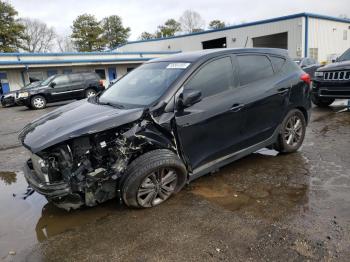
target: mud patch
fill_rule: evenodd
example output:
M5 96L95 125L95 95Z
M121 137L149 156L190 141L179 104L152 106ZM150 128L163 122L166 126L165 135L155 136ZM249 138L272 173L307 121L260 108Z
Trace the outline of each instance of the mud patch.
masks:
M5 185L11 185L12 183L16 183L17 179L16 177L16 173L12 172L0 172L0 180L2 180L3 181Z
M275 154L262 154L259 152L224 168L218 173L203 177L198 180L193 182L190 186L190 192L230 211L238 211L245 214L254 216L260 219L275 220L281 219L284 215L296 213L308 202L308 193L309 181L306 161L298 154L291 155L287 158L285 155L273 156ZM287 161L291 163L282 164Z

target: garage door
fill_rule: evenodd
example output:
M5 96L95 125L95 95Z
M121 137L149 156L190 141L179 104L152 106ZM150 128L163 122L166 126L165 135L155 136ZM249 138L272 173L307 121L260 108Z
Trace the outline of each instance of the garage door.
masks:
M288 49L288 32L284 32L284 33L275 34L252 38L253 42L253 47L258 47L277 48Z

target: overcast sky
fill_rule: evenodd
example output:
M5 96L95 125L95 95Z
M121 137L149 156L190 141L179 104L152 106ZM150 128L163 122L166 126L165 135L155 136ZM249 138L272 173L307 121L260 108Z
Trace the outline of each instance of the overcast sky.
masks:
M6 0L14 6L19 13L19 17L28 17L40 19L49 25L54 27L59 34L70 35L72 22L78 15L85 13L93 14L99 19L109 15L118 15L122 17L124 25L131 27L131 35L129 40L136 40L143 31L154 32L159 24L163 23L169 18L173 18L178 19L184 10L189 9L198 11L207 24L214 19L219 19L231 24L244 22L248 22L303 12L309 12L333 16L346 15L350 18L350 7L349 0L252 0L187 0L183 1L179 0L174 1L168 0L79 0Z

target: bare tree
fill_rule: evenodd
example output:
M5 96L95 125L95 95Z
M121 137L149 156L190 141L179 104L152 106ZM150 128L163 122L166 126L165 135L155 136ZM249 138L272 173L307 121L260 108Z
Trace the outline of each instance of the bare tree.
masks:
M202 18L199 13L191 10L186 10L182 15L179 20L179 21L181 24L181 28L183 32L191 33L194 32L203 31L204 25L205 27L205 22Z
M47 52L51 51L56 35L55 30L51 27L49 27L44 23L36 19L25 18L20 20L22 24L23 24L25 28L24 32L25 38L23 41L23 50L30 52Z
M72 41L69 36L57 36L56 38L57 44L57 48L59 52L72 52L76 51L76 50Z

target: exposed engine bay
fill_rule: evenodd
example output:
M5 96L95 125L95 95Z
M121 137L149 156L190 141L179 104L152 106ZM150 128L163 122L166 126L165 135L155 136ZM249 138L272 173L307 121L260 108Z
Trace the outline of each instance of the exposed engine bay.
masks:
M27 164L32 174L36 178L26 176L28 182L33 189L42 194L50 201L59 207L67 210L74 209L84 206L93 206L119 196L119 185L121 181L129 163L138 156L151 149L160 148L167 148L176 151L174 138L151 121L146 120L142 120L135 123L129 124L119 127L117 130L113 129L94 134L81 136L48 148L35 154L33 154Z

